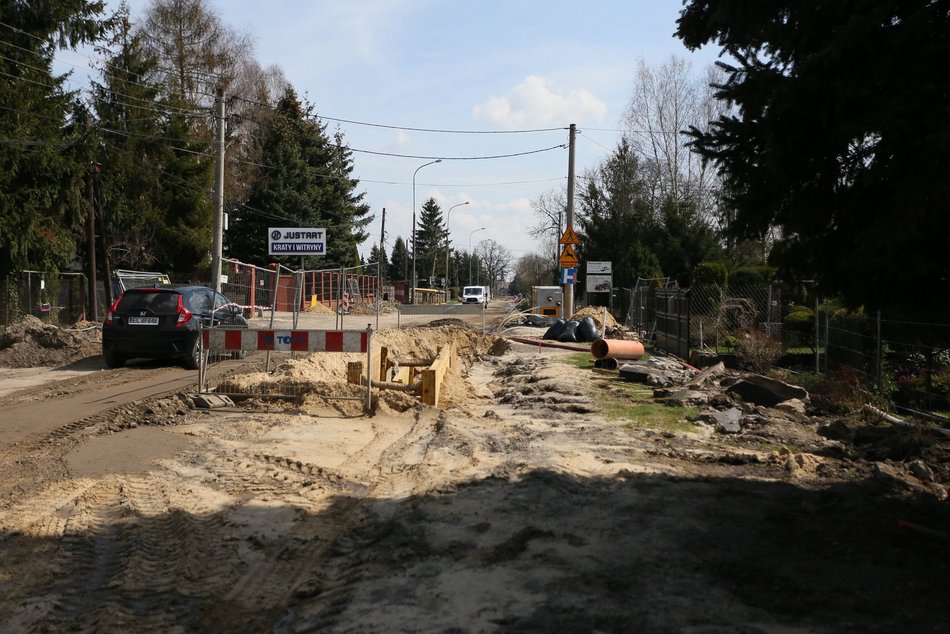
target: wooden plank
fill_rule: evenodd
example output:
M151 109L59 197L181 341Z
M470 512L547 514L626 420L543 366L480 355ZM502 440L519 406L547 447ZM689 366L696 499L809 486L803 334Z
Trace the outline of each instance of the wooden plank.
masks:
M441 389L441 385L446 372L452 364L454 345L450 344L441 348L438 355L430 367L422 370L422 390L421 399L423 403L434 406L438 406Z
M388 363L389 351L388 347L383 346L380 350L379 373L378 380L384 382L388 380Z
M347 363L347 383L358 385L362 385L363 369L363 361L351 361Z

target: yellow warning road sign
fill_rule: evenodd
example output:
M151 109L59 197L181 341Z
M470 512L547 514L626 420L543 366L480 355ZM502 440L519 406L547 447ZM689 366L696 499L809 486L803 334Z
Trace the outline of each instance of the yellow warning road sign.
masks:
M577 245L581 242L572 228L569 225L559 240L559 244L566 245Z
M576 268L579 263L579 259L574 250L573 246L570 244L565 244L564 248L559 257L559 266L562 268Z

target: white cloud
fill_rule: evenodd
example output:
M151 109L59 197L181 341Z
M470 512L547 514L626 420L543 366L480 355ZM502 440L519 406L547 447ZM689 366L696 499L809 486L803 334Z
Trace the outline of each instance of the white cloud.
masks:
M530 75L521 82L512 88L506 97L492 96L485 102L474 106L473 113L475 119L507 129L540 126L563 125L573 122L601 122L607 113L607 106L599 99L583 88L570 91L566 93L556 93L549 85L549 81L542 77L534 75Z

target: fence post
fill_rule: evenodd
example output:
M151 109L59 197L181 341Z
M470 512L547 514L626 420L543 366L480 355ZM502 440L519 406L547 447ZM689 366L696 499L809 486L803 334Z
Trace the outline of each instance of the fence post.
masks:
M815 329L814 342L815 352L815 373L820 375L820 334L819 305L817 293L816 292L815 299L814 323ZM827 355L828 351L826 349L826 366L827 364Z
M371 412L372 406L372 336L373 330L371 324L367 324L366 332L367 334L367 352L366 375L367 384L365 410L367 414Z
M878 309L876 317L876 366L875 370L877 388L880 388L882 383L882 338L881 334L882 322L882 318L881 311Z

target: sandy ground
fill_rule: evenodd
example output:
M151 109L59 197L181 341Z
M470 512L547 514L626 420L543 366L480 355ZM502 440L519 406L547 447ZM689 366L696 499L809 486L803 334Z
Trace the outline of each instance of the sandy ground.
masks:
M321 396L350 393L340 379L344 354L287 360L276 374L312 380L313 392L293 402L250 399L223 410L194 410L184 392L134 403L0 449L0 631L561 632L803 633L808 632L950 632L950 609L945 599L950 560L948 504L937 485L912 487L814 433L818 425L793 423L746 443L721 437L705 424L683 432L647 430L607 415L600 404L615 388L616 375L569 365L570 351L497 343L493 337L443 327L379 333L378 344L389 344L402 358L431 356L445 337L462 336L464 343L459 373L447 377L445 401L440 408L424 407L402 392L380 392L373 415L364 415L354 402L326 401ZM231 380L252 383L261 379L250 366ZM32 390L55 399L56 383ZM21 390L0 403L25 401Z

